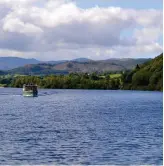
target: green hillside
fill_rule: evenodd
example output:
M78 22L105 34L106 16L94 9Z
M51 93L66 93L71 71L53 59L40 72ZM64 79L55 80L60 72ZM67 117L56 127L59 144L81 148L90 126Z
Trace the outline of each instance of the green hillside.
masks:
M154 59L147 62L142 65L137 65L135 69L130 72L128 72L124 73L122 77L123 77L123 89L140 90L163 90L163 53L162 53Z
M68 74L68 72L64 70L62 71L59 70L54 68L54 65L50 64L28 64L30 65L26 65L23 67L16 68L8 71L7 70L8 74L12 74L27 75L42 75L57 74Z

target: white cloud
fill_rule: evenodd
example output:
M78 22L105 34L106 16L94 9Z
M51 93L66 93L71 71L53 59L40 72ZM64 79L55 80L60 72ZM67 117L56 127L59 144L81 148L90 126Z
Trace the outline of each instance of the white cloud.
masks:
M146 28L140 29L142 30L136 29L134 32L134 36L136 39L138 44L144 44L151 43L157 41L162 33L162 30L158 27L148 27L150 28Z
M4 31L10 32L23 33L28 35L29 33L29 35L32 34L36 35L36 33L40 33L43 32L41 28L37 27L34 25L29 23L25 23L16 18L14 19L7 19L4 21L3 28Z
M10 7L14 7L17 8L21 6L25 6L30 5L37 1L38 0L0 0L0 5L5 5Z
M128 52L132 56L137 53L139 55L144 53L146 54L153 53L155 54L163 50L158 41L162 34L161 30L163 26L162 17L162 11L152 9L148 10L122 9L123 8L113 7L101 8L97 7L86 9L82 9L76 6L76 4L70 1L61 0L0 0L0 9L2 8L4 12L0 12L0 26L2 27L0 30L0 49L5 49L18 52L26 52L21 56L25 56L29 52L34 52L36 54L40 55L40 60L45 58L42 56L53 58L51 59L56 59L55 55L59 53L63 55L63 58L69 59L73 56L90 56L93 58L105 58L112 55L120 57L120 51ZM133 35L131 37L127 32L127 37L121 38L123 31L132 31ZM127 54L123 52L122 56L127 56ZM37 4L42 1L42 5ZM67 54L68 58L65 57Z

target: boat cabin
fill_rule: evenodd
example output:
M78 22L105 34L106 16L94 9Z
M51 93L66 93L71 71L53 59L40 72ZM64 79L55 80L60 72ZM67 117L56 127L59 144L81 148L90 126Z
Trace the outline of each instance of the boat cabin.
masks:
M24 84L23 86L23 90L26 91L37 91L37 85L31 84Z

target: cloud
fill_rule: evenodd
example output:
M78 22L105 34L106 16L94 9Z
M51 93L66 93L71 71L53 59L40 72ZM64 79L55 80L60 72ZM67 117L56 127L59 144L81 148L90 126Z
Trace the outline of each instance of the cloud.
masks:
M0 5L9 6L7 7L17 8L21 6L25 6L34 4L34 2L38 1L36 0L1 0L0 3Z
M157 53L162 51L160 44L158 43L159 39L162 35L162 30L163 25L162 20L162 11L151 9L144 10L126 9L115 7L107 7L105 8L95 7L87 9L81 9L73 1L57 0L0 0L0 11L0 49L9 50L15 52L21 52L23 57L28 54L33 55L40 55L39 59L44 59L48 57L54 59L58 59L57 55L62 54L63 58L69 59L79 57L91 56L91 58L99 58L101 59L113 56L120 57L120 53L122 50L122 57L126 57L128 52L132 56L140 55L144 53L147 54ZM127 33L123 38L122 35L126 31ZM132 35L131 35L127 32L132 32Z
M134 37L136 38L137 42L137 44L146 44L154 42L157 42L159 38L162 33L162 29L161 29L158 27L148 27L150 28L146 28L140 29L142 30L136 29L134 32Z
M20 20L16 18L14 19L7 19L4 21L3 30L7 32L10 32L23 33L27 35L31 35L31 33L34 34L43 32L42 29L34 25L29 23L25 23Z

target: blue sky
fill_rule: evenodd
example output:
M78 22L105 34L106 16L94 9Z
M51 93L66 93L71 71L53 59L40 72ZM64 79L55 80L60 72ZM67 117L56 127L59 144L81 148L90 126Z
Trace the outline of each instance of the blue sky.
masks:
M157 9L163 9L163 5L162 0L76 0L77 5L82 8L89 8L94 6L97 5L100 7L114 6L117 7L126 8L143 9L152 9L150 8Z

